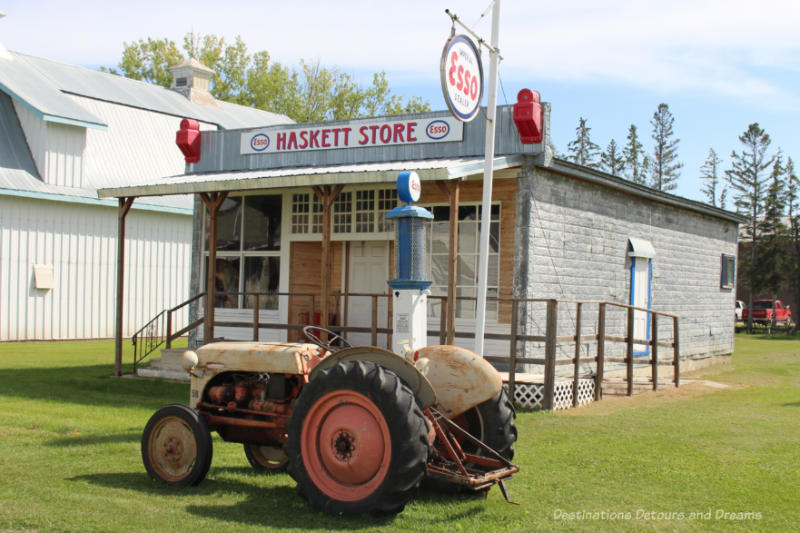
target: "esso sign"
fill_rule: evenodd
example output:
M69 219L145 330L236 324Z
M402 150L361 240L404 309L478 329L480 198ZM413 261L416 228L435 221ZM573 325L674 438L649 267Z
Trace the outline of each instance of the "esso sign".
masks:
M252 136L250 143L252 150L259 152L266 150L270 144L270 140L268 136L262 133L260 133Z
M410 204L418 201L421 194L421 184L420 179L417 173L413 171L405 171L398 174L397 183L398 196L400 200Z
M470 121L476 116L482 100L483 88L483 79L482 64L477 49L472 41L466 35L458 35L450 38L444 48L441 60L441 77L443 93L448 106L455 117L463 121Z

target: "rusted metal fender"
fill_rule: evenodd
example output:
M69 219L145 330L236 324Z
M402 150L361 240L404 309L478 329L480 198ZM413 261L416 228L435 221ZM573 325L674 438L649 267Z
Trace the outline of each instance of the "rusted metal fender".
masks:
M308 373L308 368L319 359L318 355L321 350L316 345L308 343L286 343L240 342L220 342L207 344L196 350L197 363L190 369L191 381L190 406L194 408L202 397L203 390L211 379L223 372L267 372L271 373L303 375Z
M434 387L441 411L447 416L452 418L497 395L502 390L502 378L492 365L480 356L467 349L450 345L438 345L420 348L414 355L417 366Z
M419 402L422 409L426 409L436 403L436 395L434 388L425 376L411 363L401 356L389 350L370 346L355 346L343 349L323 359L309 374L309 382L313 380L320 372L341 362L350 361L367 361L375 363L394 372L411 388Z

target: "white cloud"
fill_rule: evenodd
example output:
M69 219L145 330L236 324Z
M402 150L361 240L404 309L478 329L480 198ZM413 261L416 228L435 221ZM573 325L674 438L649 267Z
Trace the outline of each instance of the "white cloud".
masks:
M756 3L739 0L616 1L563 0L557 3L506 0L502 1L500 48L504 56L502 72L509 77L620 83L665 91L694 90L763 97L794 93L794 88L772 77L772 69L783 75L800 70L800 35L794 27L800 18L800 2L765 0ZM135 4L96 1L68 2L49 1L37 2L8 1L2 6L8 17L0 21L0 40L10 49L72 63L87 65L114 65L120 58L123 42L145 37L170 37L180 44L187 30L224 35L230 39L240 33L251 51L267 49L275 60L294 66L300 58L319 59L323 64L370 71L384 70L424 80L438 77L438 56L451 27L443 9L450 6L466 23L473 24L489 4L489 0L451 1L366 2L353 0L280 2L276 1L197 1L157 2L141 0ZM489 39L490 15L476 26L479 32Z

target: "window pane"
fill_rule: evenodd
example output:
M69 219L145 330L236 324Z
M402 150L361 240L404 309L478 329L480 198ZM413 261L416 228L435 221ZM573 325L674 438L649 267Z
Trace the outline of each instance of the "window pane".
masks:
M435 206L431 209L434 216L435 221L449 221L449 213L450 211L449 206Z
M460 318L475 318L475 311L477 303L475 299L476 293L476 289L472 288L457 288L457 297L470 297L470 299L457 299L456 317Z
M448 256L444 255L433 255L431 258L431 276L430 280L437 285L442 285L446 286L448 281Z
M359 233L370 233L374 231L374 206L375 208L374 196L375 190L360 190L356 192L356 226L355 231Z
M385 217L390 210L397 206L397 193L396 189L382 189L378 191L378 203L376 231L381 232L391 231L393 227Z
M489 251L493 253L499 253L499 238L500 226L499 222L492 222L490 225L489 248Z
M478 206L459 206L459 220L478 220L477 213Z
M228 197L223 202L219 210L217 218L217 251L240 251L241 224L241 211L242 197ZM205 231L209 231L208 225Z
M310 199L308 193L299 194L293 194L292 201L292 233L297 234L309 233Z
M431 245L431 253L449 253L449 224L446 222L441 222L435 221L430 227L432 244Z
M351 230L352 208L352 192L341 192L338 196L334 203L333 210L333 233L349 233Z
M245 223L244 250L280 250L282 198L278 194L270 196L254 196L245 198Z
M499 286L499 255L495 254L490 254L488 258L487 285L490 286Z
M238 308L239 275L240 263L240 258L224 258L218 257L216 260L215 307L222 308ZM206 257L206 264L208 268L208 261Z
M464 285L468 285L473 286L477 284L477 278L476 263L477 255L458 256L458 268L457 285L461 286Z
M278 296L274 294L268 295L263 293L276 293L279 285L280 257L245 257L245 285L244 289L246 293L259 293L259 308L264 309L278 309ZM247 295L245 299L245 307L253 309L255 297L251 295Z
M469 253L473 254L478 252L478 241L477 224L471 221L459 221L459 229L458 250L459 254Z

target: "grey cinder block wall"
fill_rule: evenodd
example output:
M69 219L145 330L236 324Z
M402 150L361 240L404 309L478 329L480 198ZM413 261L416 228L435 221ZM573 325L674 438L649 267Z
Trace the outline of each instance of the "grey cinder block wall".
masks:
M734 341L733 312L736 290L721 288L721 254L736 255L738 224L728 217L702 213L702 209L687 209L658 201L658 193L649 193L651 198L637 194L642 187L624 184L621 180L604 178L612 187L559 172L557 164L550 168L527 166L518 182L514 297L612 301L629 305L631 280L630 237L642 239L652 243L656 254L652 261L651 309L679 315L681 358L732 354ZM521 324L528 335L543 335L545 330L545 305L531 303L521 314ZM560 304L558 335L575 335L575 304ZM609 335L625 335L626 310L609 310L607 318ZM597 330L597 305L585 305L582 314L582 331L585 335ZM663 319L659 324L659 339L672 339L672 322ZM541 347L530 343L525 345L524 356L541 357ZM616 342L607 348L607 353L621 354L625 346ZM559 357L572 357L574 346L560 349ZM593 356L597 345L585 345L583 354Z

